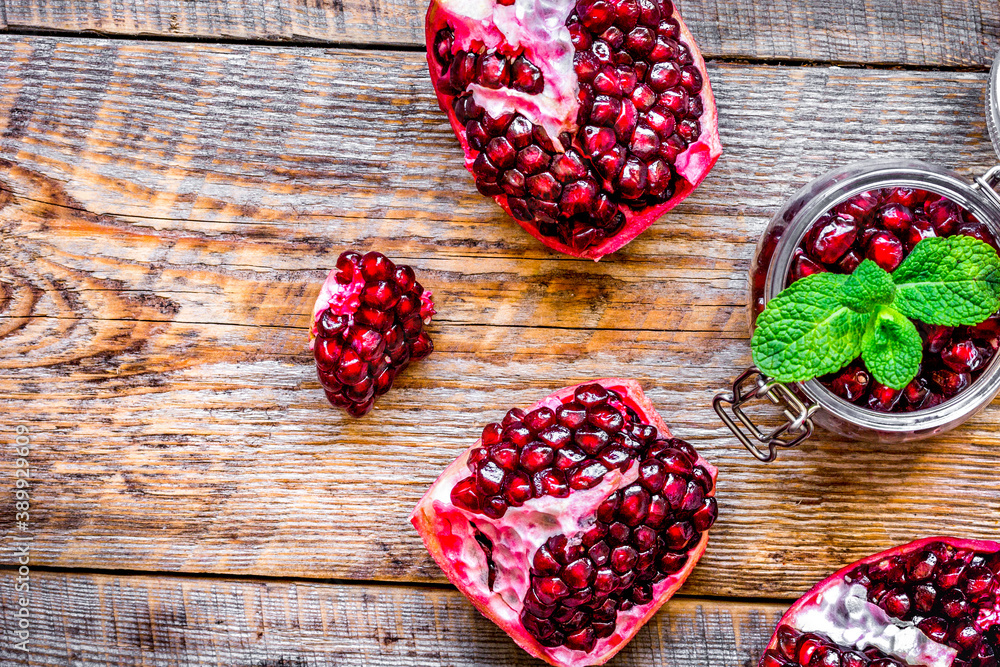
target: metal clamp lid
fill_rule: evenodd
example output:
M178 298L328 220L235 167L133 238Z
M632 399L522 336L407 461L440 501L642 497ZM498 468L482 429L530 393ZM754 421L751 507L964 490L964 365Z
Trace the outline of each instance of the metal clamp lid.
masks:
M762 462L773 462L777 456L777 448L788 448L797 446L813 435L814 427L811 417L819 409L818 405L807 405L785 385L769 379L756 366L751 366L734 382L732 393L722 392L714 397L713 406L718 415L748 450ZM782 408L787 421L766 434L744 413L743 406L762 396ZM768 447L767 451L762 451L740 427L726 410L725 404L730 405L734 416L747 428L754 439Z

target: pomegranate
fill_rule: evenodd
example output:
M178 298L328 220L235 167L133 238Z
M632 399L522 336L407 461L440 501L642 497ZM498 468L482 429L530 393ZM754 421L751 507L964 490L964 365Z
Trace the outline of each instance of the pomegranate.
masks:
M344 408L353 416L362 416L372 409L375 399L389 390L395 378L410 362L422 359L433 351L433 343L424 328L435 313L430 292L423 289L410 266L394 264L378 251L363 255L349 250L341 254L325 282L314 307L310 339L320 381L331 404Z
M702 57L692 36L669 0L432 0L426 19L427 56L435 92L465 152L466 164L482 194L493 197L522 227L548 247L570 255L596 259L619 249L684 199L701 183L721 154L715 102Z
M1000 578L1000 544L943 537L927 538L869 557L843 569L822 582L797 601L781 619L758 667L895 667L905 665L933 667L996 667L1000 662L1000 602L997 595L997 583Z
M716 470L687 443L673 437L635 380L605 379L558 391L525 411L512 408L501 422L486 425L479 441L453 462L430 488L410 517L438 565L473 604L531 654L557 666L599 665L611 658L684 582L703 553L718 510L715 495Z
M926 191L908 188L891 188L861 193L840 204L817 221L806 235L796 252L788 279L790 283L817 272L851 273L866 257L890 272L895 270L921 239L937 236L969 235L997 246L996 240L985 225L948 198ZM931 408L961 393L981 375L1000 347L1000 318L1000 313L978 326L947 327L918 324L925 347L921 372L904 390L895 390L877 383L870 375L860 358L842 370L820 378L824 385L843 399L879 412L900 412Z

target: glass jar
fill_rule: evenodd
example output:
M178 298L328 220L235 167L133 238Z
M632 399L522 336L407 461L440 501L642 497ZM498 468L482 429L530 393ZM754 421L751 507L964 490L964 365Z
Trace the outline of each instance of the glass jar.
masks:
M771 380L752 366L735 381L732 391L718 394L713 402L717 413L751 453L761 461L774 461L780 447L794 447L813 435L815 425L848 438L881 442L902 442L926 438L951 430L982 410L1000 393L1000 355L996 353L978 378L968 388L936 406L911 412L879 412L845 401L817 380L785 385ZM807 184L776 213L759 243L750 270L749 321L752 334L757 314L787 286L794 253L815 223L837 205L861 193L888 188L907 188L928 191L950 199L987 227L996 239L1000 241L1000 195L995 188L1000 184L1000 165L971 181L948 169L917 161L865 161L832 171ZM987 122L994 147L1000 157L1000 53L993 66L987 91ZM780 407L786 420L774 429L761 429L746 413L743 406L762 398Z

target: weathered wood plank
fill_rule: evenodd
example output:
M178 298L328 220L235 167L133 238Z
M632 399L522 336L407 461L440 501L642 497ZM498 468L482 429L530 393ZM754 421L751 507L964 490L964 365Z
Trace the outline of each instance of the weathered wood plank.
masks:
M749 361L743 312L745 269L767 217L800 182L845 161L865 157L926 157L977 172L994 162L979 114L985 77L977 73L713 66L728 153L700 192L622 253L598 265L549 254L474 192L415 55L5 37L0 43L0 157L8 196L0 200L2 298L0 385L7 429L24 422L33 429L35 559L52 566L295 576L443 581L405 519L426 486L505 406L530 404L551 389L598 375L631 375L643 380L666 419L720 465L721 518L704 563L685 590L692 594L792 597L841 563L931 531L996 537L993 471L998 462L995 408L952 435L930 443L896 447L853 444L826 437L770 468L754 464L716 422L709 397ZM320 279L339 248L351 243L410 259L438 299L441 315L433 330L439 352L407 374L370 417L356 422L325 406L306 350L307 316ZM0 512L0 529L9 530L13 516Z
M990 0L772 0L762 3L749 0L678 0L678 5L707 57L792 60L928 67L985 67L1000 44L1000 7ZM424 44L423 22L427 4L424 0L262 0L161 0L125 3L101 0L3 0L9 30L51 30L111 34L338 44L420 46Z
M8 639L17 623L13 575L0 576L0 610L5 640L0 647L0 660L4 665L199 666L260 666L415 667L502 665L517 666L539 665L452 589L194 578L31 573L31 663ZM653 664L674 667L742 667L757 662L783 609L781 605L678 598L671 601L609 665Z
M3 82L0 88L0 156L52 180L66 192L59 204L122 217L148 229L203 234L218 238L278 238L312 244L331 238L355 241L388 236L409 241L395 252L492 252L549 257L475 190L461 162L459 148L429 86L419 54L66 40L6 36L0 42ZM702 189L644 239L697 216L737 216L739 225L714 224L720 229L753 227L744 218L769 216L796 187L833 166L864 158L918 158L955 166L968 175L996 162L986 134L983 107L985 76L980 73L927 72L723 65L710 68L720 105L721 131L726 153ZM629 246L630 257L655 257L639 243ZM54 185L38 182L38 193Z

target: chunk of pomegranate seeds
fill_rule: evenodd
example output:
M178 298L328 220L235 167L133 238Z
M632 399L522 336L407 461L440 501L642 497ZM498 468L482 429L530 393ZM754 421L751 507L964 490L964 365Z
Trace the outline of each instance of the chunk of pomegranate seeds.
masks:
M799 667L904 667L908 665L946 665L983 667L996 664L995 639L1000 636L1000 601L996 598L995 573L982 563L998 561L999 543L975 541L963 541L948 537L923 539L864 559L830 576L797 602L784 614L760 661L759 666L795 665ZM914 637L910 625L915 625L922 634Z
M311 343L320 381L331 404L345 408L352 416L361 416L371 410L377 397L389 391L396 377L410 362L426 358L433 350L433 343L423 328L435 313L430 292L424 291L410 267L395 264L381 253L371 251L363 256L351 250L341 254L322 288L314 308Z

